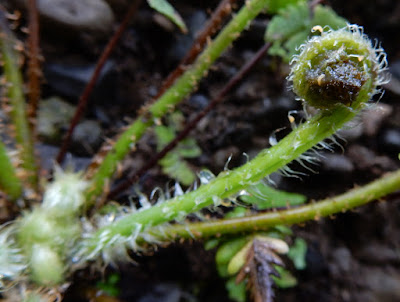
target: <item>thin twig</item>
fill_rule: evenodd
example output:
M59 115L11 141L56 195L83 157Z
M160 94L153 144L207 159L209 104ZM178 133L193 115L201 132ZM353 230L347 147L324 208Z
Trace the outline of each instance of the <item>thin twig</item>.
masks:
M185 70L185 68L195 60L198 55L202 50L206 44L208 39L217 32L225 18L227 16L231 13L233 4L237 1L235 0L223 0L218 6L203 29L197 36L191 48L180 62L177 68L172 71L163 82L157 94L154 98L154 100L161 96Z
M89 98L98 78L103 67L111 53L115 47L118 41L127 27L133 16L138 9L141 2L141 0L136 0L131 6L125 16L122 22L119 27L106 46L96 65L95 69L90 80L86 86L79 100L78 106L72 119L70 126L66 135L63 141L62 145L56 158L56 161L59 165L63 160L70 144L72 135L75 128L82 116L86 108Z
M144 166L138 171L132 175L125 181L112 190L108 196L109 198L113 198L126 189L135 182L146 172L151 168L170 151L180 142L194 129L201 119L205 116L220 103L223 101L225 96L232 90L266 53L271 44L268 43L263 45L251 59L239 70L221 90L215 98L210 102L206 108L202 111L192 120L187 124L183 131L182 131Z
M40 56L39 39L39 26L38 13L36 4L36 0L29 0L28 3L29 23L28 28L29 26L28 47L29 45L28 54L29 59L28 64L28 98L29 102L28 113L28 117L31 128L33 134L35 133L36 123L35 121L36 119L38 104L40 99L40 80L42 75L39 60Z
M318 219L347 211L384 197L392 193L399 192L400 188L400 170L394 172L388 173L376 180L368 184L361 187L357 187L343 194L320 201L297 207L284 210L264 213L237 218L223 219L212 221L192 223L188 223L184 225L174 225L164 228L161 235L157 228L151 229L149 233L158 239L169 240L177 238L197 239L228 234L232 235L242 233L268 230L272 227L278 225L292 225Z

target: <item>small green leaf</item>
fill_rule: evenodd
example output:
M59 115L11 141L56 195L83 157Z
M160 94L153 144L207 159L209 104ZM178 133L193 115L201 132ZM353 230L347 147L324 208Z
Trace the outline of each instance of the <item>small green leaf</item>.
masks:
M175 132L173 128L165 126L158 126L154 128L154 129L157 140L157 150L159 151L171 141L173 140L175 136Z
M306 3L306 0L270 0L268 4L267 5L267 13L271 14L275 14L280 10L284 9L288 6L290 5L294 5L300 3Z
M337 15L335 11L334 11L329 7L323 6L318 4L315 8L313 20L312 18L311 22L311 26L319 25L324 26L328 26L334 30L345 27L347 23L347 20Z
M182 141L162 159L158 162L162 167L162 172L175 179L182 184L189 186L195 181L196 177L190 166L184 159L187 158L194 158L200 156L202 152L201 148L197 144L196 140L192 138L187 138ZM156 136L157 144L157 150L160 151L175 138L177 131L183 127L184 117L182 113L178 111L175 111L167 117L167 126L157 126L153 129Z
M346 20L335 13L331 8L320 5L316 6L312 15L308 5L306 2L299 2L296 4L287 6L283 9L280 9L277 15L273 17L265 33L265 40L273 43L268 53L271 55L276 55L282 57L284 61L288 62L294 54L297 54L299 46L305 42L310 35L314 34L310 31L314 26L318 25L322 28L327 26L333 29L341 28L346 26Z
M245 282L241 282L238 284L236 284L235 277L232 277L227 280L225 285L228 292L228 295L231 300L238 302L245 302L246 300L246 286Z
M246 216L247 210L246 208L242 207L235 207L234 209L226 214L225 214L224 218L235 218L242 217Z
M169 2L165 0L147 0L149 6L155 10L169 19L177 25L183 33L187 33L187 28L182 18L179 14Z
M196 177L195 173L191 170L187 162L180 158L178 153L172 151L169 153L162 159L159 162L162 167L162 171L166 174L175 179L179 182L185 185L191 185L195 181Z
M288 257L292 260L296 269L301 270L305 268L306 268L306 258L305 260L307 249L307 244L305 240L301 238L296 238L295 242L294 243L290 248L288 253Z
M236 238L226 242L220 246L216 254L216 263L218 272L221 277L226 277L229 275L227 271L228 264L231 260L234 255L241 250L242 247L249 241L249 237L245 236L247 237L244 237Z
M286 9L279 11L279 14L273 17L268 26L266 33L266 40L272 42L277 40L281 42L288 39L295 34L303 30L307 27L309 27L309 9L307 4L301 3L300 4L288 6Z
M297 285L297 280L291 273L291 272L280 266L274 266L275 270L277 271L280 276L281 277L271 276L271 277L274 281L276 285L277 286L284 289L293 287Z
M250 240L232 257L228 264L227 271L229 275L233 275L239 272L240 270L246 262L247 255L254 241Z
M118 282L120 281L120 277L119 274L113 273L115 274L111 274L106 280L102 282L98 282L96 285L96 287L104 292L110 296L111 296L115 297L119 295L120 291L120 290L118 287Z
M220 242L221 241L217 238L213 238L208 240L204 243L204 248L206 251L216 248Z
M269 186L262 183L256 185L248 188L247 191L249 195L244 195L240 196L240 200L246 203L255 205L258 209L263 210L273 208L282 207L286 207L289 205L298 205L302 204L306 201L306 197L304 195L277 190Z
M187 138L180 143L178 151L181 157L182 156L184 158L195 158L201 155L202 151L198 145L197 144L196 140L193 138Z

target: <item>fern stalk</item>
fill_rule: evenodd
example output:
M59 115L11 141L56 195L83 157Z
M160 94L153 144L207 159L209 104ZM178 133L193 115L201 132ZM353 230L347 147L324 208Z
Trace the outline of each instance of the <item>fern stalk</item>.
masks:
M400 170L390 173L364 186L356 188L340 195L317 202L294 208L280 211L269 212L260 214L237 218L216 220L211 222L189 223L185 225L176 225L165 227L162 233L157 230L149 230L150 234L160 240L169 240L177 238L197 239L228 234L232 235L247 232L266 230L274 226L283 224L290 225L301 223L344 212L368 203L400 190Z
M31 186L36 189L38 184L38 169L34 154L34 147L33 138L27 117L26 105L23 90L23 79L18 64L18 56L14 48L15 42L5 25L1 23L0 44L4 74L6 81L7 98L10 106L10 114L15 133L15 138L19 152L19 156L21 161L21 166L24 170L24 177Z
M249 24L266 6L266 0L252 0L247 2L243 7L208 46L188 70L154 103L147 108L146 112L140 115L135 122L128 127L117 140L102 162L92 178L92 185L86 195L89 204L93 203L94 199L102 193L106 180L110 178L114 172L117 165L130 150L132 150L134 145L147 129L169 111L173 110L174 106L180 102L194 90L196 89L200 79L206 75L210 67L226 48L230 46L231 44Z
M22 186L21 182L17 176L14 168L7 153L5 145L0 141L0 186L1 190L7 194L13 200L17 199L22 193Z
M133 233L144 230L149 227L161 224L197 211L205 207L217 204L222 200L237 193L272 173L284 167L293 160L297 159L305 152L326 138L330 137L347 122L353 119L364 105L371 98L372 83L370 79L363 87L356 100L351 107L339 105L332 109L321 112L298 127L276 145L260 152L258 156L244 165L234 170L223 172L216 178L206 185L202 186L196 190L177 197L163 203L142 211L133 213L110 225L99 229L93 236L84 242L85 248L91 256L95 250L102 251L101 245L105 247L116 237L124 236L128 237Z

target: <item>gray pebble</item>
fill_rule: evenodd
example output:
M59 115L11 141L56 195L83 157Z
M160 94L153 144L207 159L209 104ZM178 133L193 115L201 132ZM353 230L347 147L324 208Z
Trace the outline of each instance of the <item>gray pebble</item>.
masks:
M338 174L345 174L353 172L354 168L354 166L352 162L344 155L339 154L323 153L323 155L321 159L321 163L322 169L326 171L327 172Z
M74 114L75 110L74 106L64 101L58 97L53 97L41 101L39 105L37 124L37 132L40 138L46 142L51 143L56 143L61 140L61 136L64 130L68 129L70 121Z
M72 136L73 151L78 154L83 155L89 155L94 153L99 146L101 142L102 130L98 122L93 120L87 120L82 122L77 125Z
M400 152L400 129L393 128L389 128L389 129L384 130L382 134L380 136L380 148L386 151L396 155Z
M60 26L79 33L86 32L93 34L103 34L108 33L112 30L112 26L114 21L114 16L112 11L108 4L102 0L37 0L37 6L40 17L47 21L45 26L51 29L51 25ZM27 0L14 0L20 5L26 6Z

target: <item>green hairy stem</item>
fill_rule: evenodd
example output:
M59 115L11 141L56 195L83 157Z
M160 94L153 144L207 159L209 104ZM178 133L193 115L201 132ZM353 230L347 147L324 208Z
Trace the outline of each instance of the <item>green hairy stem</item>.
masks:
M0 189L6 193L13 200L17 199L22 193L22 186L21 182L17 176L14 168L7 153L6 148L2 142L0 142Z
M177 238L185 238L189 239L204 238L228 234L232 235L247 232L266 230L277 225L292 225L344 212L376 200L396 191L400 190L400 170L392 173L389 173L378 179L362 187L356 188L338 196L291 209L237 218L217 220L210 222L189 223L185 225L173 225L164 228L162 233L156 230L149 230L150 234L160 240L169 240Z
M133 149L134 145L143 134L147 128L154 124L157 120L169 111L173 110L174 106L184 99L187 96L198 86L199 80L207 74L208 70L213 63L221 54L240 34L249 24L265 7L268 1L264 0L252 0L247 2L242 8L207 47L190 68L154 103L149 106L146 112L139 116L136 121L127 128L117 140L110 151L104 159L92 179L92 185L86 195L89 204L93 203L94 199L102 193L106 180L110 178L114 172L118 163L129 152Z
M258 156L244 165L234 170L224 172L209 183L196 190L145 210L131 214L109 226L101 228L84 244L90 255L95 250L100 250L99 245L108 245L111 240L117 236L129 236L139 230L167 222L179 217L199 210L235 194L265 177L283 167L326 138L330 137L347 122L353 119L363 106L370 99L373 88L371 78L364 85L355 101L350 108L339 104L331 110L322 111L295 129L275 146L260 152Z
M26 175L24 175L28 183L34 188L36 188L38 184L38 180L37 165L34 154L34 150L33 137L28 123L25 100L23 92L23 82L21 73L18 64L18 57L15 50L13 49L15 42L6 28L3 28L0 23L0 49L2 56L3 67L7 90L7 98L10 105L10 113L15 132L15 138L19 152L19 157L21 160L21 166L25 171Z

